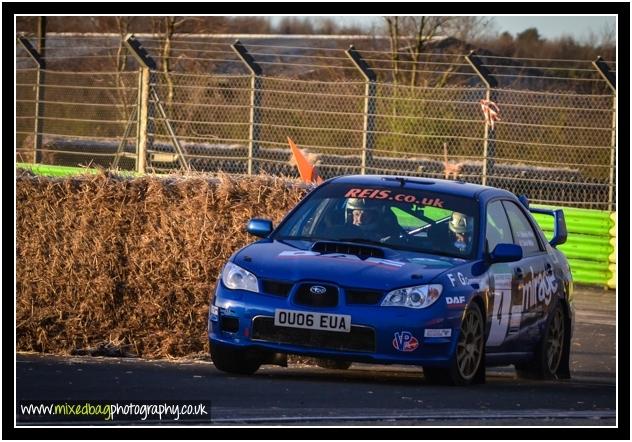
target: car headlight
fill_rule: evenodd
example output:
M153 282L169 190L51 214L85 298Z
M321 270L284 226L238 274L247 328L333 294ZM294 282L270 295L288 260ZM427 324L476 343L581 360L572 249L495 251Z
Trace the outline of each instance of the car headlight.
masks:
M259 292L257 279L255 275L240 267L230 262L227 262L222 271L221 279L224 285L230 289L235 289L246 290L254 292Z
M430 285L424 285L416 286L394 290L388 293L381 304L383 306L396 306L420 309L421 308L425 308L433 304L440 296L442 292L442 285L438 284L434 284Z

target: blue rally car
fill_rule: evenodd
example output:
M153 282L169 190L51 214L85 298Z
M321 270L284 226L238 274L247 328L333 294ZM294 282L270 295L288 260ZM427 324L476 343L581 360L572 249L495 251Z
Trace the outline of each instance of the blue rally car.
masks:
M574 313L571 272L565 256L554 247L566 241L566 228L562 210L529 209L527 199L499 189L454 181L388 176L348 176L331 179L317 187L292 210L275 230L269 220L251 219L247 231L262 239L234 253L222 270L209 311L209 335L212 360L217 368L228 373L252 374L263 364L281 364L288 353L313 356L325 367L344 369L356 362L420 365L428 382L461 385L485 382L485 366L514 364L520 377L569 379L569 355ZM546 213L554 217L554 237L548 242L530 212Z

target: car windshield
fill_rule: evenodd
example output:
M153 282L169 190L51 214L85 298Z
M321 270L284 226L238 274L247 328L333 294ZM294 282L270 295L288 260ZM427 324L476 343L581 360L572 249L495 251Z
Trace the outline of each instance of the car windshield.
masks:
M448 194L404 187L363 186L344 183L332 183L321 187L310 194L303 203L282 222L273 237L278 240L328 241L361 243L391 248L466 258L471 257L476 249L478 218L477 204L473 200Z

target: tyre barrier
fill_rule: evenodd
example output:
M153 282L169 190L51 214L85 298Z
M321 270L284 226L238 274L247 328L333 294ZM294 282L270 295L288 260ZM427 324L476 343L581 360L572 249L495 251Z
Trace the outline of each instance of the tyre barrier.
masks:
M564 207L555 207L539 205L532 206L550 209L562 208L564 213L568 234L567 242L557 247L568 257L574 282L603 286L612 289L616 288L616 260L617 252L616 229L616 212ZM542 228L547 238L551 239L553 235L553 217L541 214L533 214L536 221Z
M617 225L617 216L616 212L612 212L610 216L611 220L613 221L614 225L609 232L611 236L609 243L614 249L613 253L609 257L609 268L612 276L607 282L607 286L610 288L616 288L617 270L616 271L617 265L617 231L616 233Z

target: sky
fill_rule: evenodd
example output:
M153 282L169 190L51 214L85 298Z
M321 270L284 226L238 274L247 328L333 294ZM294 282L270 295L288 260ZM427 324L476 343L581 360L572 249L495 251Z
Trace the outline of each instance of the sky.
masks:
M578 17L566 16L551 17L529 16L512 17L502 16L495 16L496 29L500 32L508 31L514 36L528 28L533 27L537 28L541 36L548 39L553 39L565 35L570 35L576 39L581 41L589 36L591 31L596 34L600 33L604 26L610 25L615 27L615 17L585 16Z
M495 20L495 25L494 30L500 33L507 31L514 36L528 28L533 27L537 28L542 37L548 39L554 39L563 35L569 35L580 41L586 40L590 36L591 30L594 34L599 35L603 28L608 25L614 27L617 19L613 16L569 16L493 16ZM369 26L374 23L382 25L383 21L381 16L364 17L356 16L331 16L341 23L348 24L355 24ZM273 22L281 19L276 17L272 17Z

